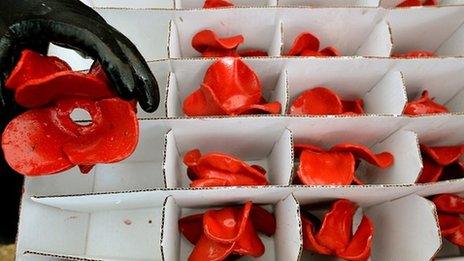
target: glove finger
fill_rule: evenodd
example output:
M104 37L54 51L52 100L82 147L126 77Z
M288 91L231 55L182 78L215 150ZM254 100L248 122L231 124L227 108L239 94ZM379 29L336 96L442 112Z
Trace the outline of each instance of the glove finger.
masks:
M143 57L137 49L130 40L119 32L114 29L115 38L128 59L129 64L131 67L133 72L133 76L136 82L135 89L135 95L143 110L147 112L154 112L158 108L160 100L159 89L157 81Z

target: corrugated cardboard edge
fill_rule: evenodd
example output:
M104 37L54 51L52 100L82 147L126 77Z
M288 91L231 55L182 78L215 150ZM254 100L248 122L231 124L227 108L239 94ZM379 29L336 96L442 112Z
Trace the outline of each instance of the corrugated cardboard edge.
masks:
M58 259L63 260L86 261L104 261L104 259L97 259L87 258L69 255L61 255L43 252L33 251L26 251L22 253L24 254L22 255L36 255L45 257L49 257Z

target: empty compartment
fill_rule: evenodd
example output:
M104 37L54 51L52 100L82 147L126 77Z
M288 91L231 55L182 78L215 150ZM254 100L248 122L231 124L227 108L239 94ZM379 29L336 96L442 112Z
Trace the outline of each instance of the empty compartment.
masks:
M429 260L439 248L441 242L437 228L437 223L434 205L427 200L415 195L402 198L371 206L368 197L361 198L357 201L351 201L359 207L353 216L352 230L354 235L360 224L364 213L372 222L374 231L372 239L370 260ZM322 221L324 216L329 210L336 198L315 201L309 196L295 196L302 207L302 214L306 211L314 215ZM332 256L317 254L305 249L302 256L301 260L342 260ZM316 225L315 234L319 230ZM403 251L400 249L406 249L409 251Z
M164 180L162 168L165 128L161 122L140 120L139 123L139 142L133 154L128 158L120 162L109 164L98 164L93 168L91 172L85 175L81 174L78 167L56 174L47 176L31 177L26 177L25 184L26 191L31 195L38 195L45 196L65 194L75 194L145 189L164 188Z
M283 9L282 15L284 40L283 56L288 54L292 45L298 36L303 33L310 33L319 39L320 45L320 50L327 47L332 47L338 50L341 56L361 56L388 57L392 47L389 26L387 22L382 20L383 10L372 8L367 9L357 8L328 8L316 9L295 8L291 9Z
M233 5L233 7L257 7L274 6L276 0L229 0L227 1ZM174 0L176 9L192 9L192 8L196 9L203 8L204 5L206 0Z
M299 228L300 227L298 210L299 206L295 199L291 195L286 198L269 204L259 205L275 215L276 223L276 231L274 235L269 237L261 233L258 233L260 239L264 245L265 251L263 255L253 260L298 260L300 249L302 243ZM203 200L196 200L196 207L185 207L180 203L176 203L176 200L169 198L167 202L166 214L163 225L162 242L163 255L164 260L187 260L194 247L179 231L177 219L187 216L202 213L211 209L220 209L230 206L235 206L243 204L245 202L232 202L227 205L217 205L212 198L206 202ZM250 256L246 256L243 260L249 260Z
M278 6L300 6L319 7L375 7L379 6L379 0L278 0Z
M270 185L289 185L292 179L292 170L293 152L291 143L292 141L291 131L278 129L262 131L255 127L242 125L239 120L215 127L211 126L207 127L200 127L188 131L179 129L170 131L166 136L166 154L164 164L164 171L168 188L179 187L189 187L192 182L187 175L187 167L183 161L185 154L197 148L203 156L213 152L226 154L239 159L250 165L258 165L267 170L265 176Z
M79 208L67 206L66 200L62 201L60 207L47 206L33 201L26 196L23 196L22 211L19 230L23 236L18 240L18 259L23 260L37 260L38 256L44 256L49 258L99 260L161 260L161 249L160 245L163 199L141 208L121 208L116 204L106 204L102 205L88 204Z
M294 135L294 144L308 144L317 146L326 151L339 144L352 144L362 146L366 148L375 154L385 152L389 152L394 158L392 164L388 165L389 160L382 159L384 168L382 168L372 163L368 163L366 158L360 157L352 150L345 150L351 152L355 160L360 159L362 160L354 165L355 172L354 177L358 179L362 184L413 184L416 180L421 168L421 162L417 142L417 138L414 132L402 130L395 133L387 123L375 122L371 116L368 120L359 119L357 123L353 118L349 120L341 120L336 124L324 124L321 120L321 123L311 127L302 123L289 126ZM347 184L349 172L353 165L353 159L347 159L347 154L342 158L338 158L332 154L321 154L327 159L335 160L329 162L338 162L345 167L345 172L333 174L332 178L338 176L347 178L347 181L344 178L331 182L314 181L321 178L317 173L321 174L325 172L319 171L324 165L328 173L332 169L330 163L325 163L322 161L315 161L314 157L319 158L321 155L314 154L314 150L310 150L309 156L306 156L305 164L301 167L307 169L300 173L313 182L306 181L307 185L347 185L360 183L354 179L351 183ZM295 156L295 172L299 174L301 162L296 153ZM316 164L322 164L315 168Z
M172 61L172 70L169 76L167 94L165 106L166 107L167 117L180 117L185 116L183 109L183 104L187 97L200 88L206 73L211 66L219 60L205 60L190 60ZM257 76L260 83L263 98L269 103L277 101L282 105L281 114L285 114L284 109L287 103L287 75L285 71L281 69L282 65L277 59L275 63L269 63L264 60L259 59L253 60L246 60L242 60ZM232 63L234 58L223 58L226 63Z
M405 54L415 51L425 51L430 52L437 56L443 57L448 56L462 56L464 53L464 49L460 43L464 37L464 28L462 24L464 20L464 6L458 7L428 8L400 9L391 10L388 14L387 19L391 27L393 46L392 55Z
M170 25L168 47L168 58L200 57L203 55L193 48L192 43L193 37L199 32L206 30L210 30L216 33L219 38L226 38L238 35L244 36L244 42L238 46L238 52L249 50L258 50L267 52L268 56L280 56L282 37L282 26L280 21L276 19L276 9L270 9L255 8L245 9L239 9L229 8L214 11L208 10L180 11L176 12L174 20L171 21ZM250 26L250 21L254 22Z
M317 61L300 65L294 64L287 66L289 91L289 108L285 111L290 114L290 108L297 98L306 92L317 87L324 87L336 93L340 100L347 101L354 101L358 99L362 99L364 103L364 114L389 115L401 115L406 101L406 93L402 73L398 71L390 71L386 73L384 64L377 64L361 60L354 62L319 62ZM332 105L326 109L334 110ZM308 110L312 111L308 102Z

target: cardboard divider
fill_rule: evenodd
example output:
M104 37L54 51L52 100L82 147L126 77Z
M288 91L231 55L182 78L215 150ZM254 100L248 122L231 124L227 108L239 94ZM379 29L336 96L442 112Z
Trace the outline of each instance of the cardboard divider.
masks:
M176 64L169 75L167 90L167 94L165 106L166 108L167 117L180 117L185 116L182 106L185 99L200 87L207 70L216 60L199 60L190 62L187 61ZM260 81L262 88L262 95L268 102L279 101L282 106L281 114L285 114L285 108L288 103L288 75L286 71L280 70L278 66L269 66L264 63L260 63L256 65L246 63L257 75Z
M305 91L320 86L328 88L335 92L343 100L353 100L361 98L364 102L365 114L390 115L401 115L406 101L405 89L402 74L395 71L380 75L377 68L364 65L356 66L344 64L330 66L325 66L316 70L311 66L289 70L289 92L290 104L300 95ZM337 74L337 78L332 76Z
M380 0L278 0L278 6L297 6L301 7L305 6L312 7L378 7Z
M297 261L301 251L302 239L300 229L301 225L299 222L299 206L294 197L291 195L273 204L260 205L275 214L277 225L276 235L269 237L259 233L259 236L265 246L266 251L263 256L252 260L292 260ZM184 236L179 233L177 219L183 217L204 212L214 207L187 207L181 204L177 204L174 200L165 208L166 217L162 232L163 238L171 238L161 247L163 248L164 260L186 260L192 251L194 246L186 240ZM218 209L232 205L243 204L244 202L230 202L230 204L217 206L213 208ZM170 218L179 217L167 223L168 212L171 213Z
M455 7L431 8L403 8L391 10L388 14L387 19L391 27L393 43L393 54L401 54L413 51L428 51L433 52L439 56L464 56L464 49L460 44L464 37L464 28L462 25L464 21L464 6L453 6Z
M149 0L133 0L129 2L126 0L84 0L83 2L94 8L145 8L143 9L154 8L170 9L174 8L174 0L159 0L155 1Z
M133 208L101 211L97 208L86 212L64 210L44 205L34 202L25 193L22 203L22 213L19 228L20 233L25 232L17 243L18 260L36 260L40 256L48 258L90 260L161 260L160 240L162 212L162 206L154 204L147 208Z
M289 51L293 43L298 35L305 32L313 33L320 41L320 49L331 46L340 51L341 55L346 56L360 56L387 57L390 55L391 43L391 38L387 23L382 20L383 10L379 9L346 8L346 9L333 8L313 9L303 9L293 8L281 13L284 26L284 55ZM337 16L337 20L332 18Z
M356 171L356 177L366 184L413 184L416 180L419 174L421 167L421 162L416 137L413 132L401 131L397 132L392 135L388 129L379 129L375 132L369 132L370 126L364 125L346 124L340 124L339 126L328 128L325 126L320 126L318 130L313 128L309 133L306 128L299 128L298 130L290 128L294 134L294 143L312 144L328 150L333 146L342 143L349 143L363 145L369 148L375 153L388 152L392 153L395 159L394 163L391 167L383 170L375 166L371 166L366 162L362 160ZM362 129L367 131L365 136L358 126L363 126ZM294 169L298 169L297 162Z
M276 0L228 0L236 7L256 7L275 6L276 4ZM175 8L178 9L198 9L203 8L203 6L205 2L205 0L174 0L175 2Z
M203 30L211 30L215 32L219 38L224 38L242 34L244 38L244 43L240 44L238 51L252 49L256 49L268 52L268 56L280 56L281 36L281 28L280 21L276 20L275 11L272 9L234 9L230 9L208 10L182 11L177 12L170 27L168 47L169 53L168 58L193 57L201 57L201 54L192 47L192 39L195 34ZM254 23L250 27L250 20Z
M88 193L131 190L143 189L164 188L164 177L162 171L162 167L164 143L164 135L167 131L162 122L154 121L139 121L140 128L138 145L134 153L128 158L120 162L111 164L97 164L89 174L85 175L81 174L78 168L76 167L62 173L54 175L37 177L26 177L25 184L25 188L27 192L33 195L38 195L45 194L49 195L72 194Z
M439 230L437 223L434 205L427 200L418 196L412 195L372 206L364 206L365 201L361 201L351 200L355 203L360 206L355 214L353 218L353 232L355 232L362 218L363 213L369 217L374 225L374 233L370 260L430 260L440 247L441 242ZM330 206L329 202L333 202L336 198L316 201L297 197L298 201L301 206L310 209L310 213L314 214L321 219L328 210ZM338 260L338 259L312 253L308 250L303 250L303 254L301 260ZM408 249L404 252L402 249Z
M184 155L189 151L198 148L203 155L214 152L224 153L243 160L250 165L259 165L267 170L266 176L271 185L289 185L292 179L293 170L292 169L293 153L291 132L287 130L280 132L260 133L253 130L245 134L241 131L224 133L218 132L212 129L202 128L195 131L183 132L170 131L166 136L166 156L163 164L168 188L173 188L178 187L187 188L191 182L187 175L187 168L183 162Z

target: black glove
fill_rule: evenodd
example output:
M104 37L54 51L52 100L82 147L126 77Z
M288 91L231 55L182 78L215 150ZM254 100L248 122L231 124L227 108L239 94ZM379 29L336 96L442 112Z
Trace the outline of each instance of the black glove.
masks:
M7 123L22 110L14 101L12 93L4 88L4 83L18 60L23 49L31 49L45 54L50 42L79 51L97 60L105 69L107 74L118 94L125 99L137 99L143 109L148 112L152 112L157 109L159 102L159 92L156 80L141 55L133 44L123 35L105 22L101 16L78 0L0 0L0 131L2 132ZM2 206L2 223L0 227L0 242L14 242L17 227L19 202L22 189L22 176L16 173L6 164L2 154L0 160L0 195Z

